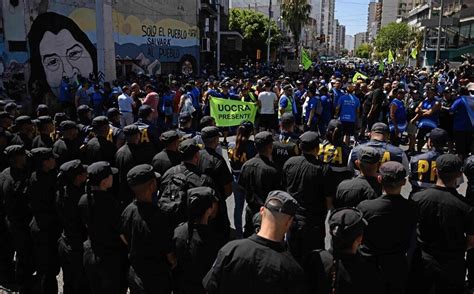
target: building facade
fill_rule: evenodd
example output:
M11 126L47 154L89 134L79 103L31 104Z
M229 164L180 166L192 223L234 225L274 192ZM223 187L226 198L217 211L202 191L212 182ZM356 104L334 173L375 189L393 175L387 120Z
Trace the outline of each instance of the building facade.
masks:
M366 43L366 32L361 32L356 34L355 33L354 40L354 50L357 50L358 47L364 43Z

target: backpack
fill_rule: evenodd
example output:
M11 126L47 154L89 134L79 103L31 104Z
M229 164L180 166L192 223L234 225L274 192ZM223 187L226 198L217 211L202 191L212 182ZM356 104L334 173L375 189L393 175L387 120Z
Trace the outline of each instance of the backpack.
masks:
M193 173L188 170L184 171L171 176L170 180L166 183L164 188L158 201L161 210L171 217L172 222L175 226L182 222L187 221L187 192L189 189L202 186L204 182L201 176L198 180L192 178Z

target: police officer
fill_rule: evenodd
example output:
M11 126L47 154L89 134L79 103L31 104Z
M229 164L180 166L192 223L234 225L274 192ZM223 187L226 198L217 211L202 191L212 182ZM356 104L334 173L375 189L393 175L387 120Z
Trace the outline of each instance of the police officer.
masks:
M55 208L56 188L56 163L54 155L51 148L39 147L31 150L33 158L35 170L30 177L27 191L29 200L29 203L33 216L30 226L39 283L39 293L58 293L58 287L56 277L59 273L59 262L57 252L57 243L60 233L60 222Z
M73 160L65 163L60 166L57 180L58 184L56 203L57 210L63 230L58 242L58 254L63 274L63 293L68 294L91 293L84 270L83 263L83 244L87 238L86 227L82 224L78 205L79 201L84 192L85 183L87 179L87 166L82 165L81 160Z
M35 270L33 249L29 225L32 218L32 214L29 206L27 194L28 180L30 175L27 169L27 154L24 146L16 145L6 147L5 152L9 160L10 167L4 170L1 175L2 181L2 188L7 222L9 231L11 235L15 252L16 270L16 280L20 293L31 293L27 291L32 291L33 283L33 274Z
M299 155L300 151L298 145L299 141L298 136L294 133L295 125L295 120L293 114L289 113L284 113L281 117L280 121L280 125L281 131L279 135L275 136L275 140L273 144L273 148L272 157L275 164L281 171L285 162L291 157Z
M155 203L155 196L160 175L154 172L153 168L149 163L136 166L129 171L127 175L127 181L135 196L135 200L126 207L121 216L120 224L121 238L128 246L128 254L130 263L129 276L129 286L132 293L171 293L170 269L176 265L176 259L173 250L172 241L173 233L171 225L167 215L163 213Z
M81 144L78 137L79 132L76 124L74 121L67 120L60 122L59 128L60 132L60 136L53 146L53 152L58 156L57 163L61 164L74 159L81 159L82 155L80 150Z
M472 207L474 207L474 155L467 158L464 164L463 169L464 174L468 180L466 192L466 202ZM470 289L474 288L474 250L472 248L468 250L466 259L467 265L468 274L467 278L468 282L468 288Z
M286 250L283 242L285 235L292 223L298 207L298 202L287 193L282 191L271 191L259 211L261 218L261 227L258 233L253 235L248 238L229 242L219 251L215 262L202 282L208 294L223 293L227 294L240 293L306 293L306 286L304 282L304 274L302 269L294 259Z
M153 111L149 105L142 105L139 109L138 113L140 118L133 125L137 125L141 133L140 146L141 151L147 160L146 162L150 162L159 149L160 145L158 131L157 127L152 123L153 119Z
M437 180L435 186L419 192L413 195L412 199L418 206L420 217L417 233L417 238L420 251L419 263L413 265L416 278L414 293L425 293L432 291L431 293L464 293L464 287L466 268L466 263L464 257L467 249L474 248L474 216L472 206L464 202L462 197L456 190L457 179L462 176L462 162L457 156L450 154L443 154L436 159L436 170Z
M29 116L20 116L15 119L14 129L17 131L14 135L10 143L12 145L24 145L26 150L31 150L35 131L33 122Z
M9 130L12 126L14 121L14 117L11 116L8 112L4 111L0 112L0 127L4 128L5 130Z
M164 147L164 148L161 152L154 156L153 161L152 159L152 164L156 172L163 174L169 169L174 166L181 164L181 157L178 151L179 144L180 140L178 132L174 130L170 130L161 134L160 139Z
M412 188L412 194L427 188L434 187L436 182L436 159L444 153L444 148L449 139L448 134L446 131L440 128L436 128L429 132L427 146L429 151L412 157L410 161L410 175L409 177Z
M124 145L125 141L125 137L121 127L120 118L121 114L119 110L116 108L109 108L107 111L107 117L110 123L110 127L109 132L107 139L115 144L116 148L118 149Z
M295 218L295 224L290 230L289 238L290 251L297 261L301 263L307 254L315 249L320 249L324 248L325 229L325 221L327 212L331 207L331 200L335 192L334 186L331 182L332 172L328 165L319 160L318 154L320 141L318 133L309 131L300 136L300 148L303 154L299 156L291 158L286 162L283 168L283 185L286 189L298 202L300 206Z
M100 161L106 161L113 165L115 164L114 156L117 150L115 145L111 142L107 140L110 128L108 119L104 116L99 116L94 118L92 122L92 126L95 136L95 137L88 141L85 147L85 162L89 164Z
M354 208L341 208L333 211L328 220L329 232L331 236L331 246L330 250L316 250L312 252L305 263L305 271L307 276L309 288L312 293L319 293L323 294L338 293L342 294L349 293L369 293L376 294L386 292L376 265L366 261L360 254L358 250L363 238L363 230L367 223L363 218L362 212Z
M184 111L186 112L181 112L179 116L179 129L178 131L181 138L186 139L193 138L196 134L196 133L192 127L192 115L188 112Z
M37 126L39 134L34 138L32 144L32 148L44 147L48 148L52 148L54 143L52 136L54 135L55 131L55 129L53 121L51 117L49 116L40 116L37 120Z
M355 207L362 201L370 199L375 199L382 195L382 187L378 180L378 171L380 164L380 153L374 148L366 146L360 150L359 159L356 160L356 164L360 172L359 176L353 179L345 180L338 185L335 198L333 204L335 208L350 207Z
M413 201L405 199L400 193L406 182L406 171L402 164L398 162L390 161L381 165L379 180L383 187L384 195L376 199L363 201L357 207L363 214L368 223L364 231L364 238L360 250L361 254L366 257L369 262L371 262L380 268L383 278L384 285L387 293L405 293L408 276L409 264L407 253L412 246L411 241L416 228L418 217L416 205Z
M109 190L113 185L113 174L118 173L117 169L111 167L109 163L104 161L98 161L88 166L88 180L86 186L86 193L81 198L78 205L83 224L87 227L88 239L84 244L84 255L83 259L85 270L92 292L93 293L126 293L126 276L127 270L125 261L126 255L125 245L121 242L119 229L121 209L118 201L114 195Z
M92 108L91 108L87 105L80 105L77 109L77 122L79 131L79 135L81 142L83 142L87 143L87 142L90 138L89 139L92 129L91 125L92 123Z
M366 143L358 145L352 149L349 159L348 166L352 171L356 170L355 160L357 160L360 149L366 146L372 147L376 149L380 152L381 156L381 163L389 161L395 161L401 163L404 167L407 172L409 169L409 164L407 156L401 148L392 145L386 142L389 137L389 129L387 125L383 123L379 122L374 124L371 129L370 137L370 141Z
M198 187L187 190L187 206L189 214L189 220L178 227L174 232L173 243L175 247L178 267L175 272L174 277L179 288L176 293L185 294L204 294L206 293L202 285L202 280L211 267L217 255L219 247L215 233L211 229L209 225L209 221L217 216L219 199L214 189L207 187Z
M255 225L252 219L258 213L260 208L265 202L266 196L271 191L281 189L281 173L272 160L273 140L272 133L265 131L257 134L254 139L258 154L253 158L246 162L242 167L239 179L239 185L245 190L246 194L245 196L247 204L246 213L246 220L244 236L248 237L255 232Z
M45 104L39 104L36 109L36 117L38 117L38 118L42 116L49 116L49 107Z

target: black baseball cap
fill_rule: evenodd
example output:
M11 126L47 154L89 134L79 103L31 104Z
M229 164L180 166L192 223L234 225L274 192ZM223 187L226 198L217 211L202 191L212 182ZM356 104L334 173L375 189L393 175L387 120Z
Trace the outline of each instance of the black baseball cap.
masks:
M383 134L388 134L389 132L389 128L386 124L381 122L378 122L374 124L371 129L371 132Z
M331 119L329 123L327 129L328 132L335 130L337 128L342 128L342 122L340 120L336 119Z
M181 114L180 112L179 118L179 122L181 123L185 123L189 122L192 118L192 115L188 112L182 112Z
M288 113L284 113L281 117L281 124L284 125L288 125L294 123L295 123L295 119L293 115L294 114Z
M43 104L39 104L36 109L36 112L39 113L40 116L45 115L47 115L49 111L49 109L47 105Z
M207 209L211 207L214 202L219 202L219 199L216 194L215 190L209 187L195 187L197 188L192 188L187 191L187 205L190 218L196 218L202 216Z
M191 156L200 151L200 148L194 139L186 139L179 144L179 148L178 149L181 154L185 157Z
M462 170L463 164L460 158L457 156L453 154L443 154L436 159L436 166L437 170L441 173L448 173L461 172Z
M10 111L18 109L18 107L16 103L12 102L8 103L7 103L4 108L5 111L10 112Z
M69 120L69 117L63 112L59 112L61 113L57 113L54 115L54 119L55 123L60 124L62 121Z
M109 119L114 117L118 115L121 115L121 112L116 108L109 108L107 111L107 116Z
M274 140L273 137L272 133L267 131L263 131L263 132L258 133L255 137L254 141L257 148L263 147L273 143Z
M449 138L449 136L447 132L444 129L440 128L436 128L432 130L431 131L428 136L428 138L432 141L436 143L442 143L443 145L446 144Z
M76 129L78 128L76 123L73 121L69 120L65 120L60 123L60 131L64 132L65 131L72 129Z
M240 126L251 132L254 130L254 126L252 122L248 120L243 120L242 122L241 120Z
M312 150L318 146L319 146L320 141L319 134L315 132L311 131L308 131L304 133L299 137L300 143L300 148L304 150Z
M358 159L362 162L370 164L374 164L379 162L381 157L380 151L379 153L378 150L372 147L367 146L363 146L365 147L362 147L359 153Z
M3 111L1 112L0 113L0 119L8 118L14 120L14 118L9 112Z
M153 111L151 107L148 105L142 105L139 109L138 114L140 118L145 118L149 116Z
M403 165L401 163L393 161L389 161L382 164L379 169L379 172L382 177L382 183L397 183L404 179L405 179L407 172Z
M206 139L218 137L220 136L220 133L218 128L214 126L208 126L210 127L206 127L201 130L201 135L202 139Z
M20 116L15 119L15 126L20 126L29 124L33 124L33 122L30 116L29 116L23 115L25 116Z
M109 125L109 121L107 117L105 116L96 116L92 121L92 122L91 126L94 128L105 126Z
M269 193L265 202L264 207L272 211L273 211L289 215L294 216L299 208L299 204L291 195L286 192L278 190L276 190ZM272 202L276 202L279 204L270 203Z
M210 116L205 116L201 118L200 123L200 127L203 128L208 126L212 126L214 123L214 118L213 118Z
M467 178L469 179L473 179L474 177L474 155L471 155L471 156L467 158L465 162L463 167L463 171Z
M174 141L179 139L179 134L178 132L174 130L169 130L171 131L167 131L161 134L160 139L163 143L168 144Z
M336 245L348 246L353 243L355 239L363 233L364 228L367 224L367 221L363 217L362 212L355 208L343 207L344 208L339 208L332 211L328 220L329 231L332 237L333 241L333 246Z
M131 124L132 125L128 125L123 128L123 132L125 136L132 136L136 134L140 133L140 131L137 125Z
M22 145L10 145L5 148L4 152L7 157L11 157L19 155L26 155L26 151L24 146Z
M55 154L54 154L52 149L50 148L43 147L39 147L31 150L31 154L32 154L34 160L38 162L46 160L52 158L57 158L59 157Z
M153 179L158 180L162 177L161 176L160 174L155 172L152 165L146 164L141 164L132 168L127 174L127 181L128 185L132 187L135 186L146 183L151 180Z
M63 163L59 168L59 170L58 179L71 181L78 175L87 172L88 165L83 165L80 160L76 159L77 160L73 160Z
M78 115L82 115L92 111L92 109L87 105L80 105L77 109L77 113Z
M118 169L116 168L111 167L110 163L109 163L105 161L100 161L92 164L87 168L88 175L89 181L91 185L96 185L100 184L101 181L105 179L109 176L118 173Z
M50 123L53 123L53 121L51 117L49 116L39 116L37 120L37 124L38 126L43 125Z

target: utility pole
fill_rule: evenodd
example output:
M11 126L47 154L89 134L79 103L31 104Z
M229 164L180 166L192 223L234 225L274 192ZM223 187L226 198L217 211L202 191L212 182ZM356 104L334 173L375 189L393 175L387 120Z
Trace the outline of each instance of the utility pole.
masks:
M272 0L269 0L269 16L268 31L267 48L267 66L270 67L270 57L271 41L270 43L271 37L271 29L272 11Z
M441 0L440 5L439 17L438 22L438 31L437 42L436 57L436 61L440 60L440 55L441 37L442 20L444 5L444 0Z
M221 78L220 77L220 44L221 46L220 37L220 10L221 12L220 5L220 0L218 0L216 1L217 9L217 50L216 55L217 63L217 77Z

